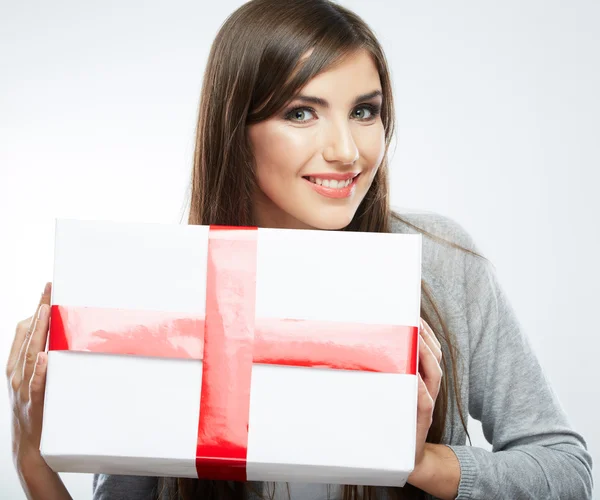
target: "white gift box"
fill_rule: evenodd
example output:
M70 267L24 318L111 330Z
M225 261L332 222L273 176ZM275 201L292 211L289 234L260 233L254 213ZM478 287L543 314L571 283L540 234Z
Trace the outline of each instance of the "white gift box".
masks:
M49 355L41 447L42 456L54 471L268 481L287 481L390 486L403 486L414 465L418 384L416 374L420 311L421 235L302 230L215 228L200 226L100 222L57 219Z

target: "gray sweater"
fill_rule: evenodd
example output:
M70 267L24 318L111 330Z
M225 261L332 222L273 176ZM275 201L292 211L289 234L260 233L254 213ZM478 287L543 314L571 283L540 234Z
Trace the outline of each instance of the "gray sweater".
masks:
M458 363L462 400L470 415L481 422L486 439L492 444L492 451L469 446L455 405L450 405L444 441L455 453L460 463L461 474L458 499L540 499L582 500L592 498L591 458L583 438L573 430L536 357L497 279L492 265L486 260L424 235L423 244L422 278L431 289L441 315L455 337L460 356ZM151 498L158 479L146 477L96 475L93 482L94 500L138 500ZM433 234L479 253L470 236L460 225L448 218L434 213L402 213L403 218ZM291 500L319 500L327 498L327 488L321 485L293 484L291 488ZM393 231L403 233L416 233L411 226L393 219ZM277 498L288 498L286 485L280 485ZM332 499L339 498L339 488L333 486L330 490ZM438 332L440 325L433 323L432 327ZM449 353L445 349L443 355L449 360ZM386 498L382 490L378 498Z

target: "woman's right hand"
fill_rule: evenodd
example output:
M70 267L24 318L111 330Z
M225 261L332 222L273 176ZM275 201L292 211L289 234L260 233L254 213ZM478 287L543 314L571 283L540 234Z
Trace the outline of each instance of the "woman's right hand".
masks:
M39 451L41 434L47 357L45 350L49 322L50 298L51 286L49 282L45 288L34 315L18 323L15 336L6 367L6 371L9 384L9 393L12 410L12 445L13 459L17 467L24 462L29 463L41 458Z
M46 463L40 453L40 446L47 362L45 350L49 324L51 287L51 283L47 283L34 315L18 323L16 333L6 366L10 401L12 408L12 448L13 460L23 487L29 498L52 498L61 499L70 497L60 478Z

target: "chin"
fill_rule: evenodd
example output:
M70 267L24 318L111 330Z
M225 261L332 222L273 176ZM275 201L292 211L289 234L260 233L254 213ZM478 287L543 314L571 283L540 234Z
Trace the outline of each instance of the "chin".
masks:
M343 211L334 211L334 213L327 213L327 211L321 211L309 214L305 214L305 217L301 217L301 221L308 226L315 229L326 230L341 230L350 224L357 210L345 210Z

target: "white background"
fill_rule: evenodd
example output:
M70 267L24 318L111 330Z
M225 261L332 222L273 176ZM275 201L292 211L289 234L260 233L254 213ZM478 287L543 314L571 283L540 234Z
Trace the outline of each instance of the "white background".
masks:
M498 274L575 428L584 434L597 461L599 448L597 366L599 348L597 320L600 274L598 171L600 164L600 68L599 2L585 1L422 2L344 0L374 27L386 50L393 72L399 126L397 147L393 158L392 199L395 206L433 210L454 218L472 234L483 252L496 264ZM13 2L2 0L0 7L0 357L5 361L17 321L31 314L45 281L52 278L53 218L64 217L179 223L184 208L201 80L209 48L221 22L242 2L121 2L83 3L72 0ZM22 498L10 453L9 410L6 391L0 391L0 498ZM74 498L90 498L91 482L89 476L63 475ZM482 436L474 427L475 443L482 443Z

